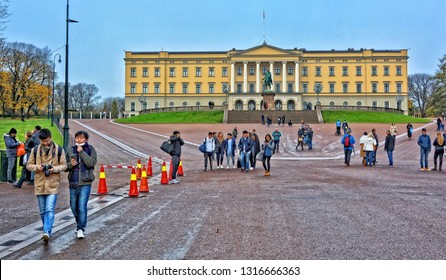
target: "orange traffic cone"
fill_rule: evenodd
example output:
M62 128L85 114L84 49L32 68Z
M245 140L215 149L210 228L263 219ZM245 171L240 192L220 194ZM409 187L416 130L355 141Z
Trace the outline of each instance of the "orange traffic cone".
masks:
M172 160L170 161L169 176L169 181L173 180L172 179L173 167Z
M142 172L140 184L140 188L139 191L142 192L149 192L149 187L148 183L147 174L145 166L142 167Z
M136 171L136 179L139 180L141 179L141 161L139 158L138 161Z
M147 168L147 175L148 177L152 177L153 176L152 167L152 159L150 155Z
M166 184L164 185L168 184L167 172L166 163L167 162L163 161L162 170L161 178L161 182L159 183L164 184Z
M100 176L98 190L98 194L104 194L108 193L106 182L106 177L103 165L101 165L100 172Z
M181 163L179 163L177 175L180 176L184 176L183 168L181 159L180 162Z
M132 172L131 176L130 183L129 197L138 197L139 195L137 184L136 176L134 167L133 169L132 167Z

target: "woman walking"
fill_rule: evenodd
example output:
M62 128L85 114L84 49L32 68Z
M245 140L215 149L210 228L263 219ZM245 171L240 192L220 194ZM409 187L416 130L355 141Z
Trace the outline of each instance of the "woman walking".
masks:
M444 153L445 141L444 137L441 132L437 132L437 137L434 139L433 146L435 146L434 159L434 166L433 171L437 171L437 158L439 158L439 171L442 171L442 166Z
M373 163L374 153L374 147L377 144L375 138L374 138L372 133L370 133L369 132L368 137L365 141L364 145L364 149L366 152L366 162L369 167L372 167Z
M270 134L266 134L264 144L262 145L263 155L262 162L265 172L264 176L270 176L270 160L274 150L274 142L273 142Z
M223 168L223 163L224 149L223 144L224 146L224 140L225 140L222 132L217 133L217 137L215 143L216 158L217 164L217 169L222 168Z

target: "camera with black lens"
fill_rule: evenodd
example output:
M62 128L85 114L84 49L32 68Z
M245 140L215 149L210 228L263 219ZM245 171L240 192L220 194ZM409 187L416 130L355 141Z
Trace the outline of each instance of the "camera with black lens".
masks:
M52 169L52 165L50 164L44 164L46 165L42 165L45 176L48 177L50 176L50 171L48 170Z

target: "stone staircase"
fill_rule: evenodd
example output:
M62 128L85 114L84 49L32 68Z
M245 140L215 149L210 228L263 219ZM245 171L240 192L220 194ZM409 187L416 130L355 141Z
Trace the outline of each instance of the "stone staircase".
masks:
M272 116L272 123L277 125L277 120L279 116L285 115L285 121L287 124L290 118L294 125L301 123L302 119L307 123L312 124L319 123L318 116L316 110L294 111L257 111L227 111L227 123L261 123L261 115L264 114L266 123L267 116L270 115Z

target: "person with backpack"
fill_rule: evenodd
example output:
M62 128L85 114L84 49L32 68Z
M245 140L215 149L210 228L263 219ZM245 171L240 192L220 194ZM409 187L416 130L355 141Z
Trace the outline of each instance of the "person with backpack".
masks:
M20 157L20 164L18 164L22 166L22 171L20 179L15 183L14 182L13 187L20 188L22 187L23 183L26 179L27 177L30 178L27 174L30 175L30 173L26 168L26 164L29 158L30 153L32 148L34 147L34 143L32 139L32 134L30 131L26 133L25 148L26 154Z
M17 159L17 147L22 143L16 139L17 134L17 130L15 128L11 128L8 134L4 134L4 140L6 147L6 154L8 159L7 172L7 182L11 184L16 183L13 179L13 170L16 165Z
M67 166L70 195L70 206L77 225L76 226L76 234L78 239L84 239L84 233L87 223L87 205L90 195L92 182L94 181L93 169L97 162L97 154L95 149L92 145L88 143L89 135L86 131L82 131L75 132L75 145L70 148L68 152L68 158L71 159L67 162Z
M437 171L437 157L439 160L439 167L438 171L442 171L442 166L444 153L445 145L445 139L441 132L437 132L437 137L434 139L433 146L435 146L434 159L434 166L433 171Z
M343 144L344 148L344 162L347 166L351 166L350 165L351 154L354 148L355 140L353 136L352 134L351 136L351 129L349 128L344 132L346 132L341 140L341 144Z
M349 128L348 124L346 120L344 120L342 124L342 128L344 132L345 135L346 133Z
M209 160L210 171L211 169L212 171L212 162L213 156L215 149L215 141L213 137L213 133L209 131L208 135L209 136L205 138L203 144L204 142L206 146L206 150L204 153L204 169L205 173L207 171L208 161Z
M40 144L32 149L29 159L26 166L28 170L35 172L34 183L34 192L37 197L40 215L43 225L43 233L42 238L46 244L50 240L55 214L55 210L60 181L60 173L65 171L67 167L65 152L62 148L52 141L52 135L50 129L42 129L39 133Z
M406 127L407 129L407 133L408 139L411 139L412 138L413 130L413 125L410 123L408 123Z

